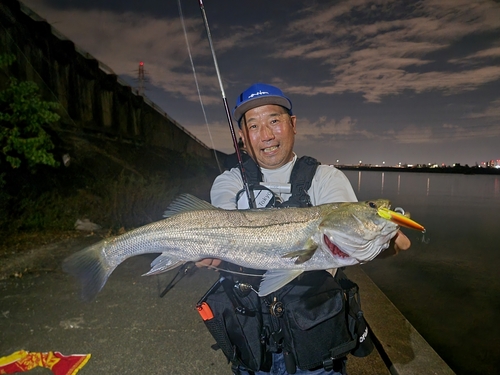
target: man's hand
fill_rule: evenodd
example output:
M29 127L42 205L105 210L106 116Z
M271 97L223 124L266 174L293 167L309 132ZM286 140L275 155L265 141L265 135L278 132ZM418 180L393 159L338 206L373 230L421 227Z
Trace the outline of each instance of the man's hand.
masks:
M403 232L399 231L393 239L393 246L396 253L396 255L399 251L404 250L408 250L411 245L411 241L408 238Z
M403 232L399 231L391 241L390 245L387 250L384 251L377 256L378 259L386 258L398 254L402 250L407 250L411 247L411 242Z
M222 261L222 260L214 258L207 258L203 259L198 262L196 262L196 266L199 267L215 267L215 268L219 267Z

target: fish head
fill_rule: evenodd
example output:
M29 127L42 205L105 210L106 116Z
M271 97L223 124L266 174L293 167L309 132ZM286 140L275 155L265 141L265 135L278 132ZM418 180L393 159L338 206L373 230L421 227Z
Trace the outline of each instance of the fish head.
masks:
M380 215L379 210L390 210L390 201L382 199L368 201L344 203L326 212L320 226L318 242L323 250L333 257L332 261L339 267L347 266L371 261L381 252L389 247L390 240L395 236L399 229L399 225Z

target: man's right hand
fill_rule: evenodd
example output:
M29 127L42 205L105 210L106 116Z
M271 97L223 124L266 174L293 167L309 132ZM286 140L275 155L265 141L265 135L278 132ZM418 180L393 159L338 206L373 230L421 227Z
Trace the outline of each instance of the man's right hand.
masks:
M222 262L222 260L221 259L213 258L205 258L195 263L197 267L215 267L215 268L219 267Z

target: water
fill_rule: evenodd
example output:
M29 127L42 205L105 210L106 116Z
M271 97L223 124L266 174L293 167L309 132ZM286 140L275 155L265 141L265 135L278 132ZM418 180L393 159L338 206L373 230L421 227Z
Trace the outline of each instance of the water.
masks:
M399 206L410 212L413 219L425 226L430 241L427 245L421 241L422 234L415 231L402 229L412 241L411 249L396 256L371 262L362 266L366 272L457 374L500 374L500 281L498 274L500 259L500 176L384 172L345 171L357 195L359 200L386 198L391 199L393 208Z

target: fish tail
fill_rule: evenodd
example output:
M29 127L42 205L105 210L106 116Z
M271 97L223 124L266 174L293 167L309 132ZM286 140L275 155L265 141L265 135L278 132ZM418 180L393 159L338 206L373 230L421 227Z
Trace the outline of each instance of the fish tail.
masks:
M81 284L81 295L82 299L88 302L94 299L105 284L110 275L116 267L109 265L105 258L101 255L104 243L101 241L96 244L90 246L70 256L63 261L62 267L63 271L73 276L79 280Z

